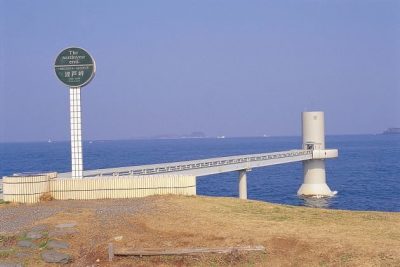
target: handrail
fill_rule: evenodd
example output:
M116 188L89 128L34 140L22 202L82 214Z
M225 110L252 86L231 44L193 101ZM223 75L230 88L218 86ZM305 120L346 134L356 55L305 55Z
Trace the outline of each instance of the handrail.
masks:
M143 168L147 165L141 166L123 167L126 170L118 171L119 168L111 169L98 170L98 172L93 174L85 175L85 177L110 176L139 175L144 175L168 173L180 171L195 170L222 166L226 166L234 164L247 163L253 162L286 158L309 155L312 155L312 150L292 150L290 151L286 151L270 153L258 154L243 155L199 160L178 162L172 163L167 163L162 166L162 164L154 164L156 165L160 165L159 167Z

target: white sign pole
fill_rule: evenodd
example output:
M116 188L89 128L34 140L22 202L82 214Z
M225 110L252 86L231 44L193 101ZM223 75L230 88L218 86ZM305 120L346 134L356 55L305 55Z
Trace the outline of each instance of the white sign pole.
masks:
M72 176L73 179L83 179L83 167L82 144L81 121L81 104L80 100L81 88L89 83L92 79L94 77L96 68L94 59L90 56L88 52L81 48L77 47L69 47L60 52L55 61L54 65L56 74L59 80L70 88L70 114L71 136L71 154Z
M83 167L82 146L82 142L81 119L81 104L80 99L81 87L70 87L70 114L71 136L71 150L72 172L72 178L77 179L83 179Z

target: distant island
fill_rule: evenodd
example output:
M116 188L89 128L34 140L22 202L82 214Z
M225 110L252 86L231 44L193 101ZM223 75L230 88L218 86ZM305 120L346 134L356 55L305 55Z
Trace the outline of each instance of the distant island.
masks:
M382 134L400 134L400 128L389 128L385 130Z

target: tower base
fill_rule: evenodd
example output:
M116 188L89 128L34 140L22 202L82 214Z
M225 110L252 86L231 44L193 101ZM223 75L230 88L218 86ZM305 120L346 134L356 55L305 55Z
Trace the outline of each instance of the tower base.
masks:
M318 184L302 184L297 193L297 195L301 196L320 197L329 197L333 196L338 192L334 191L332 192L326 183L322 183Z

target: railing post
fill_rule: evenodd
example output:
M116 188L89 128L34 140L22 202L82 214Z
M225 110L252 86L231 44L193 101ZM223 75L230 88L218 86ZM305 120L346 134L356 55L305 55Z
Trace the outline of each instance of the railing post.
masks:
M239 171L239 198L242 199L247 199L247 170L245 169Z

